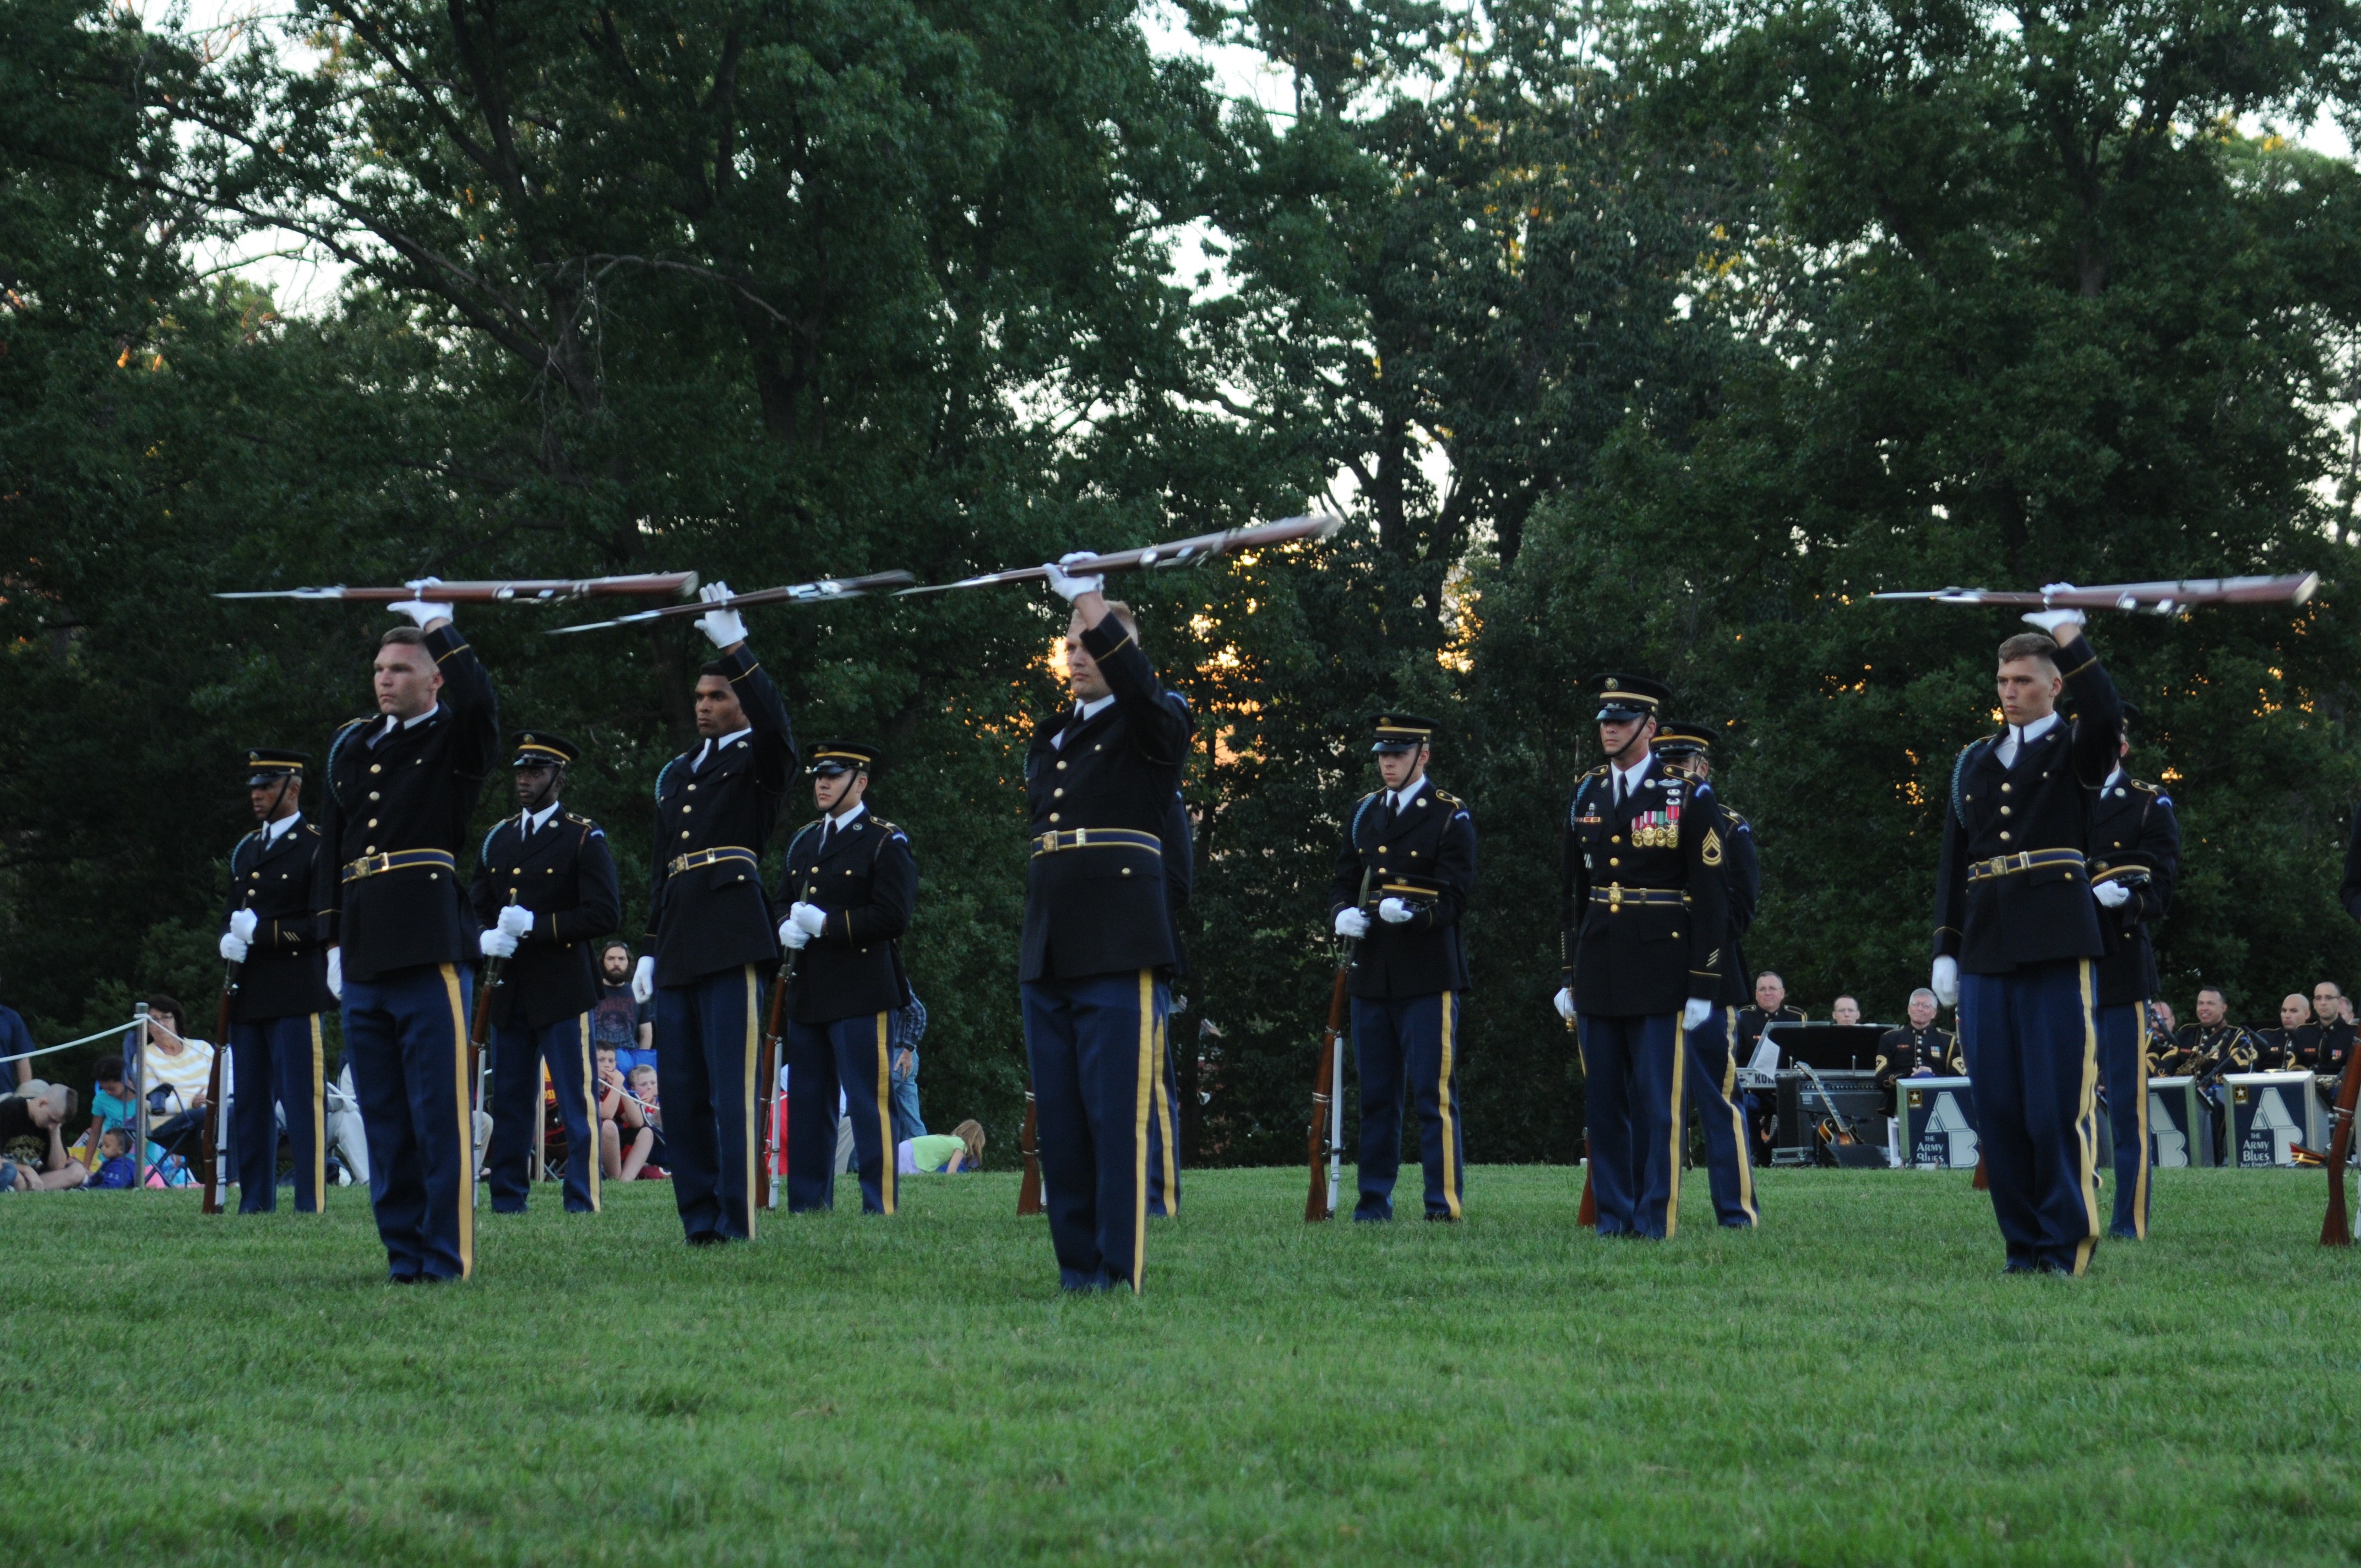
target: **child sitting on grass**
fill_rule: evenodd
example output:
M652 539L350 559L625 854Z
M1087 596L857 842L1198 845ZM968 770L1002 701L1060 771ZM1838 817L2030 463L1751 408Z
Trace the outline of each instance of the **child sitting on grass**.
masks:
M103 1061L96 1075L96 1085L91 1099L91 1125L71 1151L94 1168L99 1161L93 1153L100 1148L104 1133L119 1130L126 1134L135 1124L136 1108L120 1058L111 1057ZM151 1157L161 1151L150 1147Z
M978 1122L971 1119L960 1123L950 1135L925 1135L902 1142L897 1148L897 1174L942 1174L980 1168L987 1136Z
M99 1162L87 1186L93 1189L130 1189L135 1185L136 1174L134 1163L130 1157L130 1135L121 1128L110 1128L101 1134L98 1144Z
M637 1168L628 1168L622 1179L667 1179L662 1112L659 1102L658 1075L654 1067L642 1063L630 1071L630 1086L644 1122L644 1132L649 1135L646 1149Z

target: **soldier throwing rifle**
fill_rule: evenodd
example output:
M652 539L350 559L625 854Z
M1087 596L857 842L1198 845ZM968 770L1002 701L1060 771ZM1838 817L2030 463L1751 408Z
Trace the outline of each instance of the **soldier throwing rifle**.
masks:
M757 1118L762 1098L756 1084L763 983L779 954L758 857L776 821L797 762L791 723L774 685L746 646L744 620L736 609L716 607L695 623L720 654L702 667L696 689L697 749L669 761L658 776L649 927L632 981L635 997L656 1003L657 1063L668 1161L686 1243L699 1246L752 1238L759 1168ZM700 590L708 602L730 598L726 583Z

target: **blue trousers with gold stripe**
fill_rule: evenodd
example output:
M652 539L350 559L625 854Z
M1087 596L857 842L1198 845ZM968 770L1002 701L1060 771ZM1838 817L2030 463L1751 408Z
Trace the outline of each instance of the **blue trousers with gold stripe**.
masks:
M1019 988L1037 1109L1043 1198L1063 1287L1071 1290L1142 1288L1152 1122L1169 996L1152 970L1027 982Z
M1697 1111L1704 1135L1709 1189L1719 1225L1743 1229L1757 1224L1759 1216L1752 1187L1744 1112L1735 1102L1736 1069L1734 1058L1738 1008L1725 1005L1718 1009L1718 1017L1699 1031L1683 1031L1687 1055L1684 1071L1688 1101Z
M471 1091L467 1071L471 970L445 964L408 968L373 981L346 980L341 1005L345 1044L368 1146L372 1203L393 1279L466 1278L473 1268L473 1155Z
M1157 1031L1155 1085L1149 1122L1149 1153L1148 1184L1148 1213L1152 1217L1177 1217L1180 1196L1177 1069L1169 1039L1169 1023Z
M2145 1003L2101 1007L2097 1014L2097 1025L2102 1078L2109 1107L2115 1185L2110 1236L2119 1239L2146 1239L2149 1214L2151 1147L2148 1112L2147 1008Z
M863 1212L892 1215L897 1207L896 1140L893 1135L894 1095L887 1012L821 1023L790 1025L785 1044L789 1067L788 1205L792 1212L832 1208L840 1091L851 1124Z
M2096 1182L2095 1096L2098 1056L2092 964L2077 959L2026 965L2000 975L1962 974L1959 1014L1960 1039L1975 1093L1977 1126L1992 1198L2009 1266L2083 1272L2101 1231Z
M325 1185L324 1063L319 1014L308 1014L232 1024L233 1135L241 1214L275 1211L280 1134L273 1104L283 1108L288 1142L293 1153L294 1204L299 1212L315 1213L323 1211Z
M1411 998L1352 998L1351 1020L1361 1107L1356 1220L1381 1221L1392 1218L1392 1194L1399 1170L1406 1083L1420 1119L1424 1211L1429 1219L1459 1220L1464 1192L1464 1147L1455 1075L1459 1044L1458 996L1447 991Z
M586 1014L535 1027L514 1022L494 1025L492 1032L492 1133L485 1161L494 1211L522 1213L527 1210L530 1187L528 1163L543 1112L541 1065L546 1060L567 1143L563 1203L568 1212L598 1212L601 1206L601 1178L589 1014Z
M691 1243L752 1238L759 1165L757 1068L762 981L754 965L745 965L702 977L686 985L657 988L655 1025L664 1140L685 1235Z
M1591 1181L1600 1235L1631 1234L1663 1240L1676 1230L1686 1043L1678 1014L1612 1017L1585 1013L1579 1015L1578 1037L1586 1075L1586 1109Z

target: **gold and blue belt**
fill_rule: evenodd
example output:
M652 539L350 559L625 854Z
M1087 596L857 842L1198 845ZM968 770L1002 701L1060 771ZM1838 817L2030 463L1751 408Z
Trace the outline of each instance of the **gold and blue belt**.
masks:
M1049 832L1037 836L1031 840L1033 857L1075 850L1097 848L1126 848L1148 850L1161 855L1163 842L1156 833L1116 828L1100 828Z
M1589 895L1591 903L1607 905L1611 914L1627 905L1664 906L1679 906L1686 902L1687 894L1681 889L1628 888L1619 883L1603 889L1594 888Z
M675 858L667 865L667 874L676 876L687 871L708 865L731 862L742 862L750 867L759 867L758 858L752 850L735 846L722 846L690 852Z
M1968 869L1968 880L1971 884L2053 866L2082 867L2085 858L2081 850L2061 848L2026 851L1971 863Z
M425 868L456 872L456 859L448 850L421 849L401 850L363 857L342 867L342 882L347 883L368 877L400 870Z

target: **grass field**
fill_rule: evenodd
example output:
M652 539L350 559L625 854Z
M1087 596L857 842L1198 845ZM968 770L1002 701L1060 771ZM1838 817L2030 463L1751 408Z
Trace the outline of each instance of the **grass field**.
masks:
M279 1563L986 1564L1011 1562L1273 1563L2350 1563L2361 1554L2361 1255L2315 1246L2323 1183L2315 1173L2161 1172L2153 1241L2103 1248L2087 1279L2003 1278L1988 1207L1958 1174L1771 1172L1757 1234L1716 1232L1694 1181L1687 1223L1670 1245L1602 1244L1573 1225L1577 1172L1478 1167L1464 1226L1305 1227L1296 1171L1191 1173L1180 1219L1156 1223L1143 1298L1060 1299L1042 1221L1015 1219L1013 1176L915 1180L901 1217L782 1217L752 1246L694 1252L681 1245L667 1187L634 1185L598 1217L566 1217L543 1189L529 1217L482 1216L476 1281L429 1290L387 1288L365 1201L343 1191L325 1218L204 1219L187 1194L67 1194L0 1200L0 1385L10 1417L0 1449L0 1562L16 1564Z

